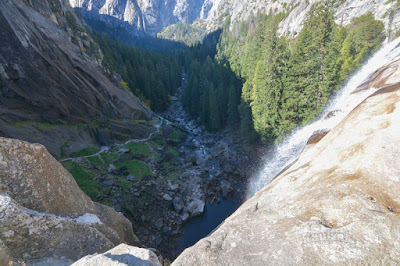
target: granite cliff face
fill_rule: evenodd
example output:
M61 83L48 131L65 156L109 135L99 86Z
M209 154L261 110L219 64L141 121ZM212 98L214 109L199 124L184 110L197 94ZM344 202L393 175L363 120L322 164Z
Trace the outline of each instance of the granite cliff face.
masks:
M143 103L117 82L112 82L101 68L101 52L85 31L66 1L40 0L25 1L19 0L6 0L0 2L0 34L1 38L0 47L0 136L17 138L45 144L53 154L59 154L61 146L68 141L78 149L93 143L110 142L123 139L129 134L132 138L145 136L150 129L123 122L125 120L151 119L152 114ZM51 133L48 129L55 129Z
M398 55L391 63L379 69L362 85L354 90L353 95L369 90L374 94L366 99L326 135L312 140L295 163L281 173L268 185L245 203L213 233L182 253L172 265L291 265L295 264L310 265L341 265L358 264L383 265L400 263L400 242L397 236L400 232L400 198L398 193L400 168L399 159L400 126L398 122L400 118L400 60Z
M125 27L131 30L133 34L147 33L153 35L161 31L163 28L180 21L186 23L193 23L197 18L206 19L212 4L212 0L172 0L174 1L158 0L141 1L133 0L105 0L101 1L85 0L69 0L70 3L73 8L77 8L83 12L84 16L94 17L107 22Z
M215 0L212 7L209 12L208 21L208 28L210 32L221 26L221 22L230 15L232 22L247 20L250 15L256 15L258 11L266 13L271 12L278 13L284 11L290 11L288 17L282 21L279 28L279 32L283 35L294 37L301 29L307 13L312 5L321 0L311 0L307 1L301 0L260 0L250 1L228 0ZM335 13L336 23L345 25L350 23L351 19L360 16L369 12L373 13L376 19L384 21L387 30L393 32L399 30L400 26L400 16L394 16L399 11L395 1L371 0L347 0L343 1L337 1L335 8Z
M252 15L256 15L258 11L266 13L271 11L275 13L286 11L290 11L289 15L280 25L279 33L293 38L301 29L307 13L312 5L320 0L313 0L308 1L300 0L260 0L250 1L228 0L176 0L172 1L158 0L141 1L133 0L122 0L124 1L110 0L97 1L89 0L69 0L72 7L77 8L86 16L126 27L132 30L133 34L146 33L154 35L166 27L177 22L191 23L199 18L207 21L207 27L209 32L213 31L220 27L225 19L230 16L232 23L240 21L246 20ZM360 16L369 12L372 12L376 18L385 22L386 29L392 34L399 30L400 24L400 17L395 15L399 11L395 1L372 0L362 1L361 0L355 1L347 0L338 2L335 7L335 15L337 24L349 24L352 18Z
M94 202L79 188L74 179L47 151L42 145L29 143L12 139L0 138L0 258L28 260L50 258L55 259L62 258L72 260L76 260L86 255L106 251L121 243L125 243L136 246L142 246L132 230L132 224L120 213L109 207Z

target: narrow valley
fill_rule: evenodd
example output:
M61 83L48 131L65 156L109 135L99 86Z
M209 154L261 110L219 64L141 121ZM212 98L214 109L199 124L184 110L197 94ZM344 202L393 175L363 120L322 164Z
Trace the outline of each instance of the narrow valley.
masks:
M146 1L126 0L1 0L0 5L0 265L53 265L60 266L129 265L176 266L199 265L400 265L400 200L399 195L400 155L400 0L257 0L251 1L227 0L150 0Z

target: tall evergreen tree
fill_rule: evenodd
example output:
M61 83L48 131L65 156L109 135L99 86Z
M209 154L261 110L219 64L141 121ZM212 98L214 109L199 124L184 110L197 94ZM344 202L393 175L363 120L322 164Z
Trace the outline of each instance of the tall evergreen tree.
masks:
M214 88L213 84L211 84L209 91L209 129L212 131L216 131L221 128L221 124L220 115L218 108L218 102L217 95Z

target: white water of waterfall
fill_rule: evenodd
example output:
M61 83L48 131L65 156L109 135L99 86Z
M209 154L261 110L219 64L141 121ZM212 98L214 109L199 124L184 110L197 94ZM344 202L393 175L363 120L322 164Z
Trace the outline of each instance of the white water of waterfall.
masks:
M293 131L276 147L266 152L262 169L255 174L250 181L247 196L250 197L263 188L269 183L287 166L295 161L301 153L306 145L310 137L316 132L325 132L329 131L341 121L355 108L370 95L376 91L376 89L371 89L352 94L352 92L366 81L376 70L390 62L400 55L400 49L398 46L400 42L400 38L389 43L386 41L382 48L373 55L368 61L346 84L337 94L328 105L320 116L315 122ZM335 115L327 117L330 113Z

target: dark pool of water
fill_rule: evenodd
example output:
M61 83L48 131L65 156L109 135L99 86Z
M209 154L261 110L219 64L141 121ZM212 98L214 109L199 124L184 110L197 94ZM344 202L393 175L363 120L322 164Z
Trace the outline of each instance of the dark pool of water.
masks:
M179 255L184 249L189 247L193 245L201 239L207 236L225 220L229 216L236 210L237 210L242 203L243 202L240 196L238 191L235 192L234 196L226 200L222 200L218 203L212 203L214 204L206 203L204 214L191 220L185 225L183 229L184 233L178 241L176 255Z

